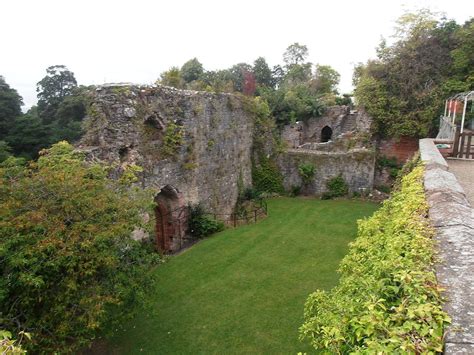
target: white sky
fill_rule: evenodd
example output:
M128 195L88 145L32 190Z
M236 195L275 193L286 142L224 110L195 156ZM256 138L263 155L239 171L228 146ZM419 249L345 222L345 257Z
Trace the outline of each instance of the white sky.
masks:
M282 55L287 46L297 41L309 47L309 59L312 63L329 64L341 74L340 92L351 92L352 65L373 57L381 36L389 37L393 32L394 21L407 9L426 7L442 12L461 23L474 15L474 2L470 0L338 0L314 1L292 0L251 0L228 1L222 0L154 0L92 0L0 0L0 49L0 75L23 96L26 108L36 103L36 83L46 74L45 69L50 65L64 64L73 72L79 84L88 85L116 82L153 83L160 73L174 65L180 66L190 58L197 57L207 70L222 69L240 62L252 63L258 56L263 56L271 66L282 63Z

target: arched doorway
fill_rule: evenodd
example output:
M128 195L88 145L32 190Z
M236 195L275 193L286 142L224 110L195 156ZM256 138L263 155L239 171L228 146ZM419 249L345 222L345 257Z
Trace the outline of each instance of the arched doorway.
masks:
M156 248L164 253L172 252L178 250L182 247L183 239L185 237L187 222L187 209L184 203L184 201L178 189L170 185L166 185L161 190L159 194L154 198L157 205L155 209L156 225Z
M329 126L326 126L322 128L321 133L321 142L327 142L331 140L333 131L332 130Z

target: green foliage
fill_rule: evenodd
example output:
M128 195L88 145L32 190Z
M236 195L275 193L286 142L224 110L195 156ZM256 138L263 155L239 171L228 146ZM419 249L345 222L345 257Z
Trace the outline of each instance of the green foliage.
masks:
M426 217L428 210L423 187L423 167L418 167L403 179L401 190L394 193L370 219L360 221L357 240L351 244L349 253L343 260L340 267L341 276L339 285L328 292L319 290L309 296L305 308L305 321L300 330L302 338L309 340L315 349L324 349L332 353L351 353L356 354L379 353L439 353L443 351L443 328L449 321L447 314L442 311L439 290L432 267L434 252L432 236L433 231Z
M337 86L340 80L340 74L329 65L321 65L317 64L316 67L314 78L312 82L314 89L320 93L337 93Z
M2 355L17 355L26 354L26 351L22 349L21 344L23 337L28 339L32 339L29 333L21 332L19 333L20 339L18 340L12 339L12 335L11 332L0 329L0 351Z
M414 14L409 12L400 18L397 31L397 41L389 47L383 40L378 49L378 59L369 61L364 65L359 65L354 71L355 96L358 104L365 107L367 111L374 119L374 131L381 136L405 136L424 137L431 133L437 117L443 113L445 98L456 92L474 89L474 76L472 52L474 28L472 18L462 28L454 22L439 18L428 10L422 10Z
M21 115L21 107L23 104L21 97L15 89L11 88L6 82L3 76L0 75L0 140L5 140L11 128L14 124L15 119Z
M54 65L56 66L51 66L46 69L47 75L37 83L38 101L38 110L39 116L45 124L53 122L60 104L64 99L66 97L72 94L73 89L77 87L77 82L72 72L67 69L64 65Z
M394 157L389 157L382 155L377 158L376 164L377 168L381 170L386 169L388 170L391 178L394 179L398 176L401 167L396 158Z
M171 121L167 126L163 137L163 141L161 149L161 153L166 157L174 157L177 153L183 143L184 137L184 131L182 126L177 124Z
M304 184L306 185L311 183L315 175L316 169L314 165L310 163L304 163L299 165L298 170L300 176Z
M150 229L152 224L145 224L142 217L143 212L152 213L152 194L141 190L130 188L122 183L107 178L108 169L102 165L85 163L82 155L77 152L66 142L60 142L47 150L43 150L37 162L26 165L19 159L9 158L0 165L0 323L2 327L15 330L16 335L21 331L29 331L33 336L32 342L25 345L26 349L36 352L73 352L79 347L87 345L105 325L117 322L133 312L136 305L141 304L145 292L151 283L147 272L159 259L148 247L131 239L131 232L136 227Z
M9 157L11 156L11 152L12 150L8 143L4 141L0 141L0 163L4 161Z
M204 71L202 64L199 62L197 58L194 58L184 63L180 70L182 79L187 83L200 79Z
M253 72L255 76L256 81L259 86L269 87L273 87L274 85L274 79L272 76L272 71L263 57L258 57L254 62L253 68Z
M283 181L283 177L275 161L268 158L262 157L260 160L258 165L253 166L252 171L252 176L253 184L256 190L260 192L280 193L284 193Z
M188 224L189 230L192 236L199 238L203 238L212 234L223 230L225 225L221 222L213 219L207 215L206 215L205 211L201 205L189 206L190 214Z
M260 193L258 190L252 187L248 187L243 190L241 197L242 200L249 201L259 199L261 194Z
M324 199L331 199L331 198L344 196L348 194L348 188L347 184L341 174L337 176L332 178L327 181L326 185L328 189L328 192L324 193L322 197Z
M17 118L6 139L8 143L12 148L13 154L28 159L32 159L36 158L39 151L52 143L51 132L48 125L44 125L37 113L37 107L33 106L27 113Z
M309 54L308 49L306 45L301 45L297 42L296 42L288 46L283 55L283 59L287 66L297 65L300 64L305 61Z
M181 89L184 88L185 84L180 70L178 67L173 67L168 70L160 74L160 80L158 80L159 83L163 85L169 86Z
M290 196L295 197L300 195L301 193L302 187L298 185L295 185L291 187Z
M387 194L389 194L391 190L390 186L383 185L379 185L375 187L377 190Z

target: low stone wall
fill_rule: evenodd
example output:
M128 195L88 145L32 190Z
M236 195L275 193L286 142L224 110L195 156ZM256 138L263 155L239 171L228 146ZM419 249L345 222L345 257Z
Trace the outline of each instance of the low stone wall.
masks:
M278 164L284 178L283 184L286 190L290 192L293 187L302 186L304 194L317 195L328 191L326 185L328 180L341 174L348 185L350 192L358 192L371 191L373 186L375 159L375 154L373 150L367 149L355 149L348 152L334 153L300 149L288 149L286 152L281 154L278 159ZM299 172L299 167L303 164L312 164L315 168L315 176L308 185L304 185Z
M452 317L452 324L447 330L445 341L445 354L474 354L474 222L472 216L472 208L462 188L453 174L448 171L449 167L431 139L421 139L419 143L421 158L425 165L425 176L424 180L426 196L429 206L429 216L436 231L436 237L440 259L436 266L436 273L440 285L445 288L444 294L446 298L444 309Z

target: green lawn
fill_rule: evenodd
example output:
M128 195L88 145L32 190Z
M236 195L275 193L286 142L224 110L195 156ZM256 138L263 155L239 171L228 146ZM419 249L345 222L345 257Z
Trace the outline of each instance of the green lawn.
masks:
M356 235L356 220L371 215L377 208L376 204L358 201L324 201L313 199L279 198L268 201L269 217L257 224L224 231L202 241L180 255L173 257L165 264L157 268L158 282L157 293L152 297L156 314L146 312L130 323L125 332L119 331L112 343L124 354L295 354L299 351L311 351L310 347L298 340L298 329L303 320L303 306L308 295L318 288L329 289L338 282L336 270L341 259L347 253L347 245Z

